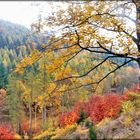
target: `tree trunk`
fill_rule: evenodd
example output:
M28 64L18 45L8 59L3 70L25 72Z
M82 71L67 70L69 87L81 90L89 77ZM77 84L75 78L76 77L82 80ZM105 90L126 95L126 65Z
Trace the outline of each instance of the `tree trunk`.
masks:
M136 28L137 42L137 46L139 53L140 51L140 1L138 0L133 0L134 3L136 7ZM140 54L139 57L137 60L137 62L140 69ZM139 84L140 82L140 74L138 78L139 78L138 81L139 79ZM140 87L138 87L139 88L140 90Z
M21 101L22 103L21 98L20 85L20 80L18 83L19 88L18 86L19 90L18 91L19 102L17 110L18 113L19 111L18 116L18 134L22 136L23 138L23 133L21 125L21 109L22 111L21 105Z
M46 108L46 104L44 107L44 116L45 126L46 124L46 115L47 111Z
M30 140L32 139L32 93L33 95L32 91L33 93L33 88L31 84L31 91L30 95L29 108L29 136Z
M140 1L138 0L134 0L134 3L136 7L136 31L138 43L137 44L139 53L140 51Z
M29 103L29 138L32 139L32 114L31 103Z
M36 126L37 116L37 105L35 103L35 128L36 130Z
M44 127L44 109L43 108L45 107L42 107L42 130Z
M140 89L140 73L138 76L138 84L137 88ZM138 59L138 64L140 70L140 59Z
M46 119L46 103L45 99L43 99L43 103L42 112L42 129L46 128L45 127ZM43 77L44 75L43 84L44 82L43 89L43 94L46 94L46 64L44 59L44 73Z

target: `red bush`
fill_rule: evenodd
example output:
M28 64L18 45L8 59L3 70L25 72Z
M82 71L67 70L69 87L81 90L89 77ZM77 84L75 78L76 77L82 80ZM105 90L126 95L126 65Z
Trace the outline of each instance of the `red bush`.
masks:
M87 117L90 117L94 123L96 123L100 121L106 117L108 117L112 118L117 116L120 111L121 107L121 100L122 100L121 96L110 94L111 95L103 96L99 96L95 95L90 97L88 101L84 103L76 103L71 112L68 112L60 116L60 117L59 121L61 126L63 126L70 125L74 123L78 120L81 109L82 110L86 113Z
M118 116L116 115L120 112L121 106L121 100L120 96L116 95L107 95L109 96L105 96L105 117L113 117Z
M10 139L8 140L14 139L14 133L10 131L9 127L7 126L3 126L5 125L1 126L0 127L0 139L3 140Z
M92 109L92 111L90 113L90 117L93 122L98 122L102 120L105 116L105 103L103 99L103 98L98 102L96 102L96 103Z
M86 113L87 117L91 116L91 115L93 111L94 106L95 108L95 104L99 103L97 102L101 102L101 101L103 97L104 96L100 96L94 95L93 96L92 95L86 103L84 103L83 107L83 111Z
M130 93L128 92L124 93L121 97L121 100L124 101L132 100L134 98L128 94Z
M28 131L29 133L29 123L27 121L23 121L25 122L22 122L21 127L23 131L27 133Z
M78 114L72 111L70 112L64 113L64 114L60 116L59 121L60 125L63 127L64 126L71 125L77 121L79 117L80 116L76 115Z
M133 100L135 98L129 94L131 93L132 95L133 93L138 94L140 94L140 83L137 83L134 87L130 89L122 95L122 100L128 101L129 100Z
M100 121L106 117L116 117L120 111L121 107L121 98L119 96L115 95L106 95L108 96L104 96L102 97L100 96L97 102L95 102L94 106L93 106L91 111L90 114L90 118L91 118L94 123L95 121L95 123Z
M99 96L95 95L91 96L87 102L79 102L75 104L71 112L68 112L63 115L60 116L60 122L61 126L69 125L74 123L78 120L80 113L80 111L84 111L86 114L86 116L91 118L93 122L97 123L106 117L108 117L113 118L117 116L120 111L121 107L122 100L123 101L133 100L133 97L128 94L131 93L140 94L140 83L138 83L138 84L122 95L118 95L111 93L105 96Z

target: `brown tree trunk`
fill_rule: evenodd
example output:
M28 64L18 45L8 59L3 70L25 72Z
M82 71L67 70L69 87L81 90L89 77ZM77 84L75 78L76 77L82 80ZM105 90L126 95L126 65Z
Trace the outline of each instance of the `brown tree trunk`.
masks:
M29 136L30 140L32 139L32 111L31 106L32 108L31 103L29 103Z
M140 89L140 73L138 76L138 80L139 84L138 84L137 88ZM140 70L140 59L138 59L138 64Z
M35 119L35 128L36 130L36 126L37 116L37 105L35 103L35 117L34 115Z
M33 88L31 84L31 91L30 95L29 108L29 139L31 140L32 138L32 93L33 95L32 91L33 93Z
M46 125L46 115L47 111L46 108L46 104L44 107L44 115L45 127Z
M134 0L134 3L136 7L136 31L138 43L137 44L139 53L140 51L140 1L138 0Z
M23 138L23 133L21 125L21 110L22 112L21 104L22 100L21 102L21 97L20 86L20 82L18 82L18 87L19 85L18 89L19 87L18 97L19 95L19 105L17 109L17 112L19 112L18 117L18 121L17 119L18 123L18 134L22 136Z
M136 35L137 35L137 47L138 47L138 50L140 52L140 1L139 0L133 0L134 3L136 7ZM140 58L138 59L138 64L140 64ZM140 65L139 66L140 66Z
M43 103L42 112L42 129L44 129L44 105Z

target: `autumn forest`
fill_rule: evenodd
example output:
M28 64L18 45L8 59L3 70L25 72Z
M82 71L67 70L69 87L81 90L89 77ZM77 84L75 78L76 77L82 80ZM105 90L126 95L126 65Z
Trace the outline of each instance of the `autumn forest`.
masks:
M57 1L35 2L31 5L39 9L42 4L47 7L41 8L42 12L37 15L37 20L31 22L30 28L26 28L24 25L9 21L0 19L0 140L7 139L41 139L45 140L54 139L87 139L91 140L102 139L140 139L140 48L140 1L136 0L118 1L111 1L99 0L95 1L89 0L83 1ZM52 6L54 10L45 12L44 9L46 9Z

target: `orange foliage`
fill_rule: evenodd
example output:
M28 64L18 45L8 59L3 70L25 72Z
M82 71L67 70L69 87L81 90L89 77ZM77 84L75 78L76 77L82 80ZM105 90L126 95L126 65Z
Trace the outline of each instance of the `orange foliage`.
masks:
M27 133L28 131L29 133L29 123L26 121L24 121L21 126L23 131Z
M120 111L121 104L121 100L120 96L116 95L109 95L104 97L105 107L105 116L108 117L113 117L117 116L117 115Z
M122 96L122 100L128 101L129 100L133 100L135 98L129 94L134 94L134 93L136 94L140 94L140 82L136 84L133 88L129 89L129 91L125 92Z
M124 101L132 100L133 97L129 95L129 92L127 92L123 94L121 98L122 98L123 102Z
M3 140L12 140L13 139L14 140L14 133L10 131L9 127L4 125L1 125L0 128L0 139Z
M98 122L105 118L106 117L111 117L109 118L116 117L120 111L121 107L121 100L120 96L114 95L113 94L111 95L112 94L105 96L92 96L89 100L85 105L85 109L84 110L87 114L92 120L94 122Z
M112 95L110 94L106 96L97 96L95 95L91 96L87 102L79 102L75 104L71 112L68 112L60 116L60 120L59 121L61 126L71 125L72 124L76 122L80 116L80 111L82 111L83 110L86 114L87 117L90 117L93 122L96 123L100 121L106 117L113 118L117 116L120 111L121 107L121 96L116 95L112 94Z
M93 111L93 107L94 107L96 103L101 101L103 97L101 96L94 95L90 97L88 101L84 103L83 111L84 110L86 112L87 116L91 116L91 115Z
M79 117L75 112L71 111L71 112L64 113L64 114L60 116L59 120L60 126L64 127L63 126L71 125L77 121Z

